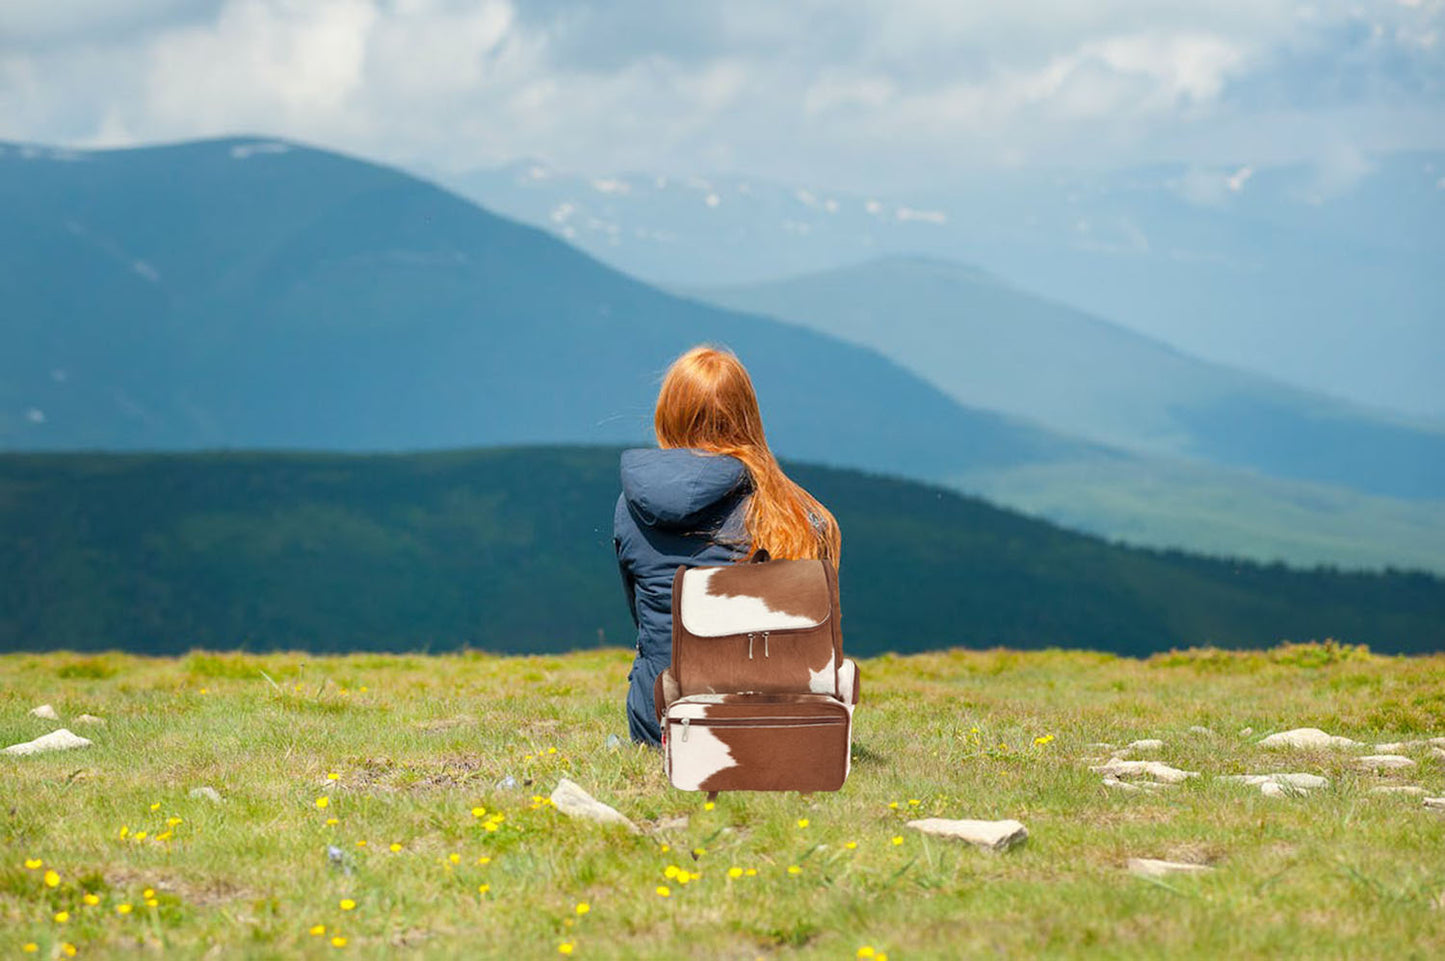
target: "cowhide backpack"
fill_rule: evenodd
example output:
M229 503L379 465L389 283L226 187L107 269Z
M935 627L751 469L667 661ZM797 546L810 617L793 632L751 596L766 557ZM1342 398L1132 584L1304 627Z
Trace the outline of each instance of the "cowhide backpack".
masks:
M857 665L843 656L837 574L831 563L820 560L769 560L765 551L756 552L749 563L703 567L679 567L673 579L672 666L659 675L654 692L667 772L673 786L687 791L786 790L805 792L840 789L849 773L852 711L859 694Z

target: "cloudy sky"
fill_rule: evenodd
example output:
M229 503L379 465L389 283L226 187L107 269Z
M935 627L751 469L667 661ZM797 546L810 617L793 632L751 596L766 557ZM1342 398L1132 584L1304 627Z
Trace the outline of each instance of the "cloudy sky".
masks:
M1380 0L1360 2L1259 0L730 0L726 3L614 0L5 0L0 5L0 138L78 145L118 145L240 132L288 136L399 163L459 171L532 156L575 171L741 172L853 188L890 183L941 184L962 168L1060 163L1112 166L1163 160L1227 163L1339 158L1409 147L1445 148L1445 0Z

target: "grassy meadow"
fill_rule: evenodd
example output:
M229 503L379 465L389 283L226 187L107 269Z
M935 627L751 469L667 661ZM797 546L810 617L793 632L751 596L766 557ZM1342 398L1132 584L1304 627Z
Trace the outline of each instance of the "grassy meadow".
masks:
M1445 761L1414 751L1417 768L1380 774L1360 771L1351 751L1267 751L1256 744L1268 732L1310 725L1370 743L1445 735L1445 657L1391 658L1327 644L1238 654L1202 649L1135 660L1084 652L960 651L865 660L851 779L838 794L721 795L715 805L667 786L658 754L629 745L621 707L630 652L610 649L561 656L191 655L175 659L62 654L0 656L0 744L23 742L62 725L95 741L93 748L34 757L0 757L0 956L405 957L778 959L1016 957L1438 958L1445 955L1445 817L1411 796L1370 793L1379 784L1415 784L1445 796ZM1161 737L1157 759L1204 775L1156 793L1109 790L1087 766L1113 744ZM917 833L903 823L916 816L1020 819L1031 832L1026 845L997 855ZM545 800L562 775L634 819L642 834L568 819ZM1278 771L1322 773L1331 785L1308 796L1273 798L1213 775ZM1211 864L1208 874L1144 879L1125 870L1131 856ZM40 703L53 704L60 723L28 715ZM75 723L83 712L102 717L104 726Z

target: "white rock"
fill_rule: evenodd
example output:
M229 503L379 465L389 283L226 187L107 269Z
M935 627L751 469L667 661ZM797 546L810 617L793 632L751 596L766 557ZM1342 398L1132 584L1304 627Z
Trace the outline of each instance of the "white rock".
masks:
M1164 742L1159 739L1140 739L1132 742L1127 746L1129 750L1150 751L1161 750L1164 746Z
M568 779L561 778L551 795L551 800L557 809L568 816L596 821L600 823L612 823L624 825L631 833L641 833L636 825L629 819L613 808L595 799L579 786Z
M1188 729L1189 733L1206 737L1214 737L1217 735L1213 730L1206 726L1195 725Z
M1372 770L1392 770L1416 767L1416 761L1402 755L1394 754L1364 755L1356 759L1356 764L1361 767Z
M1308 773L1277 773L1260 775L1236 775L1220 776L1218 780L1242 784L1248 786L1257 786L1265 796L1282 796L1288 794L1302 794L1315 789L1326 787L1329 783L1326 778Z
M1089 769L1097 773L1118 777L1133 776L1147 776L1158 781L1172 784L1181 782L1188 778L1199 776L1198 772L1191 772L1178 769L1158 761L1131 761L1115 759L1101 765L1093 766Z
M1206 865L1174 862L1162 860L1143 858L1129 858L1128 863L1128 869L1131 873L1141 876L1157 878L1173 873L1206 873L1214 869Z
M5 754L23 756L92 746L92 741L75 735L67 729L61 728L28 742L12 745L4 749Z
M34 717L49 720L60 720L59 716L50 704L43 704L32 709L29 714Z
M1269 735L1260 741L1259 746L1267 748L1301 748L1306 749L1359 747L1360 743L1345 737L1333 736L1317 728L1301 728Z
M1436 747L1432 747L1430 756L1436 760L1445 761L1445 748Z
M959 839L978 846L997 851L1006 849L1025 842L1029 833L1022 823L1015 820L987 821L980 820L928 818L906 822L907 826L923 833Z
M1423 800L1424 807L1445 811L1445 797L1434 798L1426 797Z
M1369 793L1379 795L1400 795L1421 796L1425 795L1425 789L1421 787L1412 785L1383 785L1370 788Z
M1441 748L1445 748L1445 737L1436 737L1427 739L1427 743L1432 746Z
M73 718L73 723L90 725L95 726L104 726L106 722L100 717L89 714L83 714Z
M1113 776L1107 776L1102 779L1102 784L1109 788L1127 793L1133 792L1134 793L1141 791L1141 787L1119 779Z
M1170 788L1174 784L1146 780L1137 782L1138 786L1146 790L1155 791Z
M1254 729L1251 727L1243 727L1238 732L1239 736L1244 737L1250 736L1254 733Z
M189 797L198 799L203 798L218 803L222 801L221 795L213 788L209 786L204 786L191 789L188 793Z

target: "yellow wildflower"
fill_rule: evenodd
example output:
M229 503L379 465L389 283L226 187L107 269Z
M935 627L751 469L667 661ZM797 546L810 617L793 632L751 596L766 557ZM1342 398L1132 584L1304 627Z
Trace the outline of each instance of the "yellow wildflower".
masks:
M116 906L116 913L122 915L128 915L133 911L133 906L128 903L123 903Z
M44 862L40 859L27 859L24 863L25 868L29 870L36 870L43 866Z
M486 821L483 826L487 832L495 832L498 828L498 823L494 821Z
M563 955L572 955L574 948L574 944L571 942L563 942L558 945L558 952Z
M26 953L36 953L38 950L38 944L34 942L27 942L22 947L22 951Z
M332 937L331 942L332 946L338 948L344 948L347 943L347 939L342 936L339 935Z
M356 841L356 847L366 847L368 843L365 839Z
M704 811L711 811L715 809L715 802L709 801L704 803Z
M486 815L486 811L485 807L478 806L472 808L471 812L474 817L480 818Z
M857 951L855 957L859 959L874 959L876 953L874 947L867 945L863 945Z
M546 753L550 755L557 754L558 750L555 746L550 746L546 749Z
M172 831L167 831L163 833L156 836L156 840L161 841L167 841L171 839L173 835Z
M679 868L675 865L669 864L664 871L665 878L674 879L681 873Z
M319 809L326 809L329 805L329 797L325 796L320 796L315 801L315 806Z
M203 687L199 691L199 693L203 695L208 693L208 689Z
M362 693L367 693L370 689L366 686L361 686L358 690Z
M150 805L150 810L155 811L159 810L161 806L160 802L155 802Z
M339 823L339 819L333 817L326 819L325 824L328 826L335 826Z
M460 863L461 857L459 854L454 852L448 855L448 860L451 864L456 865Z
M479 865L485 865L490 863L492 859L491 857L483 855L478 857L476 863Z
M85 893L82 898L83 903L89 906L94 906L100 904L100 898L96 895L92 893Z
M892 836L891 843L896 846L903 844L904 840L902 836Z
M67 957L74 957L77 952L77 948L72 944L68 942L62 942L60 948L63 954Z
M340 777L339 773L335 772L329 772L326 777L328 781L337 781Z
M150 908L154 908L158 906L158 900L154 898L150 898L145 900L145 905Z
M485 883L478 886L478 892L481 896L487 894L490 890L490 885Z
M184 822L183 819L178 817L172 817L167 819L167 825L172 828Z
M808 828L810 824L810 820L807 818L798 819L797 824L798 828L803 829Z
M128 825L123 825L118 834L119 839L123 839L129 835L129 830Z
M919 799L910 799L907 803L911 806L919 806L921 802Z
M888 807L895 810L898 809L899 805L897 801L894 801L889 803Z
M743 870L739 867L734 866L729 868L728 873L728 877L735 879L741 877L743 874Z
M70 916L68 911L62 911L64 910L54 913L54 921L57 923L65 923L69 921Z
M849 850L854 850L858 846L856 841L849 841L845 843L844 847Z
M309 929L309 933L313 936L323 936L326 931L326 926L323 924L318 924Z
M339 906L342 911L351 911L356 907L356 903L352 898L340 899Z
M670 845L664 843L660 845L660 852L666 853L671 850Z
M139 830L134 833L133 838L136 842L143 841L148 836L148 832L144 830Z
M749 877L756 876L758 872L756 868L750 868L745 869L745 875Z
M44 877L44 882L47 887L53 888L58 886L60 882L60 877L56 871L52 869L46 871Z
M586 902L580 902L576 905L575 910L576 914L580 916L590 912L590 905Z
M692 853L695 858L699 858L707 853L707 849L702 847L697 847L692 850Z
M146 888L143 892L143 899L151 899L155 898L155 892L153 888Z
M787 869L788 874L793 875L797 875L801 874L802 870L800 866L796 865L790 865Z
M400 852L402 849L402 845L397 842L392 842L389 846L390 851L394 853Z
M658 886L655 890L656 894L661 897L666 898L670 896L670 889L666 886Z

